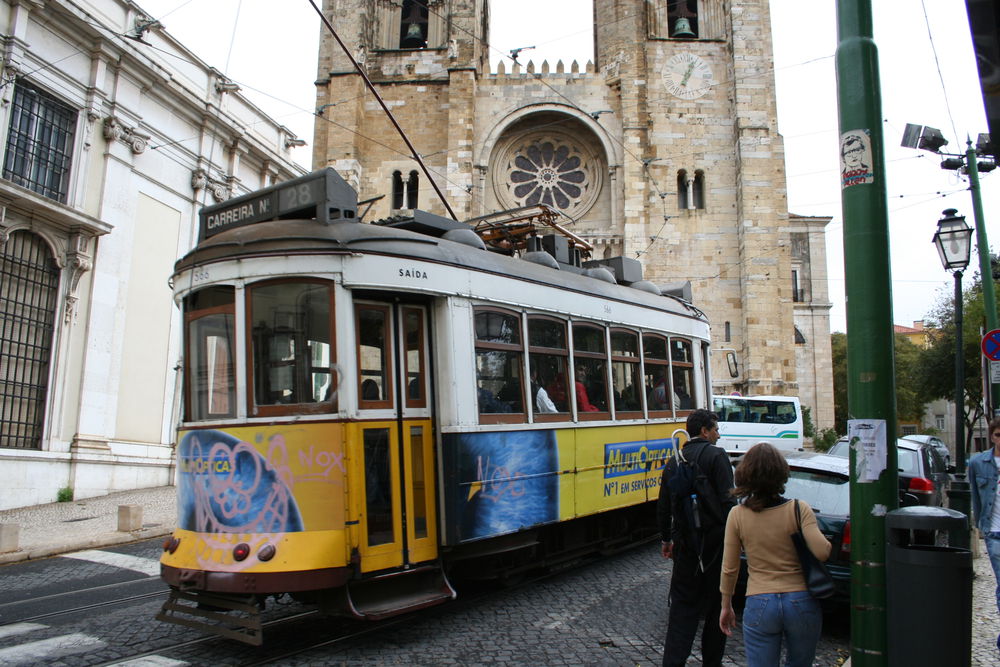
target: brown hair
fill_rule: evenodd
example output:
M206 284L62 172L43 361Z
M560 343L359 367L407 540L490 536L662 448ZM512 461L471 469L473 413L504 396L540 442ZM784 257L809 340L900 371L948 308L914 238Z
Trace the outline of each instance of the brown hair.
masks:
M994 431L1000 428L1000 417L996 417L990 421L988 427L988 437L991 437Z
M751 510L758 512L768 506L784 492L789 473L787 461L777 449L768 443L762 442L753 446L744 456L735 471L735 488L731 493L738 498L745 498L744 504Z

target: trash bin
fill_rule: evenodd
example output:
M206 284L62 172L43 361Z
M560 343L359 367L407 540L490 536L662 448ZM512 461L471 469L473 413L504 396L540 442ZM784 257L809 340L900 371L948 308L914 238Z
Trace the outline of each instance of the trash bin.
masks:
M969 549L940 545L948 539L949 530L968 530L968 517L963 513L946 508L915 506L892 511L887 514L886 580L888 659L889 667L921 665L967 665L971 663L972 554Z

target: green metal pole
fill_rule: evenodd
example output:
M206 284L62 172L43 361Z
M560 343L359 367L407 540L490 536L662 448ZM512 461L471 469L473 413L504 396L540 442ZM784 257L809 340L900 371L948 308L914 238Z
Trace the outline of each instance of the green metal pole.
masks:
M979 257L983 299L987 330L991 331L999 328L989 245L987 239L979 181L977 155L970 139L967 139L966 166L971 188L976 234L977 250ZM1000 396L1000 385L991 384L989 405L993 416L997 416ZM962 443L963 449L966 443Z
M860 482L857 477L857 453L852 447L850 488L852 541L851 622L851 659L853 667L883 666L888 664L885 557L886 552L885 513L898 507L893 329L885 166L877 50L873 40L871 0L837 0L839 42L836 55L842 164L842 197L848 342L848 409L852 419L885 420L886 458L884 471L875 482Z

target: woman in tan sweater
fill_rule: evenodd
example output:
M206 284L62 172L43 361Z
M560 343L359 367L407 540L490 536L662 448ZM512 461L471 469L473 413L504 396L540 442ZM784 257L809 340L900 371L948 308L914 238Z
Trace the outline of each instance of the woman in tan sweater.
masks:
M798 529L795 513L795 502L782 496L789 473L788 465L781 453L769 444L760 442L749 450L735 471L735 488L732 493L743 501L729 513L725 535L721 582L722 604L720 627L726 635L731 635L735 622L732 598L740 566L740 553L745 551L749 570L746 604L743 615L744 643L749 667L776 667L779 663L783 639L787 653L785 667L808 667L812 665L822 625L822 616L819 604L807 590L798 557L790 537ZM819 530L814 513L807 503L798 502L803 533L811 552L824 562L829 556L832 546Z

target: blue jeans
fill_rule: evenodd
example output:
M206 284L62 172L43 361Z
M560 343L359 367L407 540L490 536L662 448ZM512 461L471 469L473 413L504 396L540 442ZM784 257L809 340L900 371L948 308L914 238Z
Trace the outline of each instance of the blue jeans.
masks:
M1000 532L990 532L984 534L984 539L986 548L997 583L995 591L996 601L999 612L1000 610Z
M787 653L785 667L812 667L822 626L822 612L819 604L807 591L797 592L748 595L743 615L743 633L748 667L776 667L779 663L783 638Z

